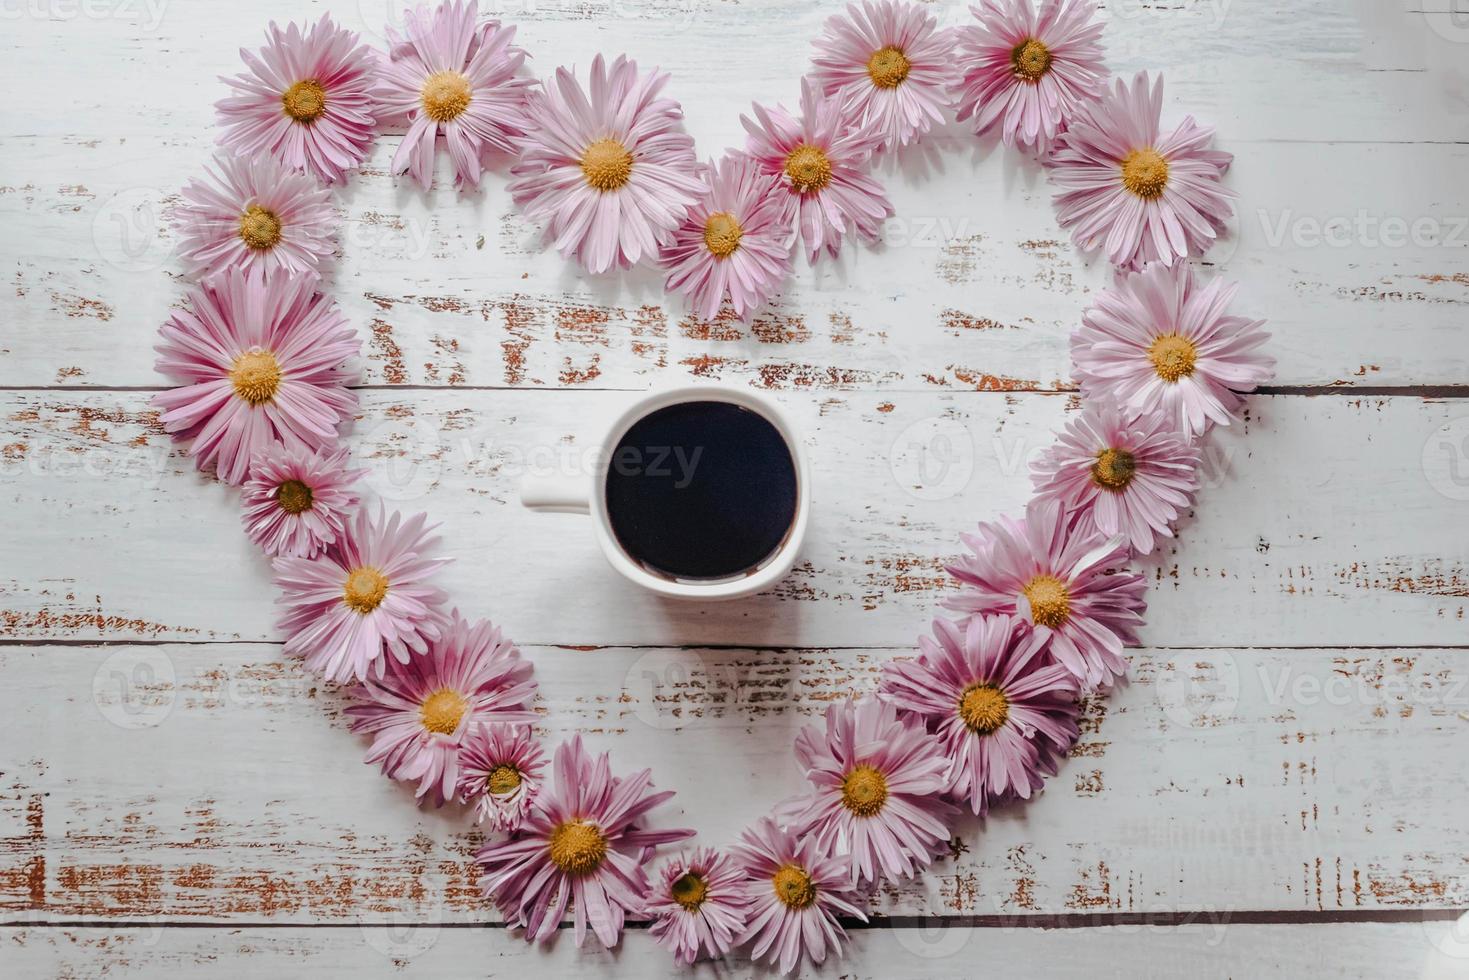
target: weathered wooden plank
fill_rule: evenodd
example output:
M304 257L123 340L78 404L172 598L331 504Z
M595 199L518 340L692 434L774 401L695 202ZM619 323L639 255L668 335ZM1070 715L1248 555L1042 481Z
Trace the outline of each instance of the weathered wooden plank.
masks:
M918 882L884 888L872 908L888 915L1197 914L1221 918L1242 910L1319 911L1463 906L1469 899L1469 833L1462 820L1469 774L1459 747L1469 722L1463 650L1215 650L1137 651L1131 685L1085 708L1082 740L1038 801L957 825L955 851ZM345 726L342 697L266 644L0 647L11 709L5 723L6 764L0 779L0 919L27 921L148 917L309 922L396 912L415 922L493 921L476 888L471 856L479 839L461 810L418 811L409 790L358 764L365 746ZM611 748L619 772L652 765L658 785L680 792L661 820L697 827L705 842L720 845L802 785L790 741L834 700L872 690L881 662L906 650L578 649L528 648L538 670L542 734L551 739L581 730L595 749Z
M819 971L805 966L794 977L821 978L839 975L847 980L964 980L975 975L976 964L1024 963L1026 976L1053 978L1151 978L1248 976L1254 978L1332 977L1371 980L1446 980L1463 975L1463 945L1453 937L1452 923L1429 921L1361 924L1210 924L1046 930L974 929L868 929L855 932L846 956ZM657 980L688 977L642 931L627 933L618 952L576 948L568 935L539 950L490 929L426 927L402 928L369 920L356 927L304 928L27 927L0 932L0 964L13 965L17 976L273 978L293 974L352 980L391 971L393 976L438 978L476 973L497 976L549 975ZM766 977L771 973L738 956L717 968L732 978Z
M482 195L463 200L450 189L424 197L399 187L386 173L392 147L380 144L370 171L340 196L342 256L331 289L364 337L368 382L391 385L640 387L693 376L746 380L766 388L933 390L958 389L1048 390L1070 385L1069 335L1092 293L1110 279L1104 263L1082 261L1054 220L1044 178L997 153L975 154L955 135L927 173L887 173L898 212L881 250L853 248L837 267L800 267L790 290L751 325L693 321L652 270L589 281L540 242L505 196L503 177L491 177ZM1236 309L1271 321L1279 385L1462 384L1469 375L1469 337L1461 328L1469 283L1469 190L1451 176L1469 166L1469 145L1265 144L1245 147L1229 181L1242 194L1237 236L1213 255L1242 286ZM162 383L152 369L155 329L183 297L165 213L208 155L207 136L174 139L167 155L136 139L8 139L0 156L0 211L11 234L28 243L0 294L0 313L9 325L0 356L0 384L32 386L153 386ZM1330 180L1320 178L1323 151L1335 162Z
M1080 261L1052 220L1044 182L1005 154L977 148L951 127L935 154L886 169L899 214L880 253L857 251L836 268L803 272L787 295L754 328L690 323L651 272L588 284L540 245L507 201L501 176L466 201L448 189L425 198L386 177L391 136L343 199L343 259L335 290L371 341L371 380L381 383L641 387L658 377L747 376L766 386L1050 388L1067 383L1066 335L1107 269ZM1278 5L1208 0L1162 6L1123 0L1111 5L1114 63L1123 73L1144 66L1168 70L1176 106L1214 120L1240 158L1230 180L1242 199L1238 238L1215 252L1244 283L1242 304L1275 322L1282 385L1461 384L1469 364L1469 338L1457 327L1464 301L1469 210L1458 174L1469 150L1445 138L1445 87L1424 49L1451 46L1419 11L1378 12L1364 25L1338 3ZM178 297L162 213L208 155L212 131L207 78L235 69L235 45L254 42L267 18L300 15L294 5L168 4L155 25L143 0L108 9L112 16L39 18L22 9L1 47L0 78L45 80L49 98L12 105L0 167L0 209L15 240L26 243L0 307L12 329L0 353L0 384L149 385L152 329ZM685 83L691 127L706 152L741 139L737 117L748 98L790 98L795 83L767 65L803 65L808 37L836 6L772 0L726 8L694 0L651 0L630 5L536 4L523 11L527 40L580 62L617 41L646 49ZM58 71L50 52L60 43L87 48L94 63L131 64L129 103L120 109L86 72ZM747 85L706 84L711 43L729 59L722 67ZM178 79L193 70L202 81L198 98L178 98ZM381 11L371 2L337 15L375 21ZM1390 351L1374 340L1386 329L1398 339Z
M1230 129L1236 139L1289 140L1378 139L1400 141L1443 139L1444 94L1429 73L1434 45L1443 46L1434 22L1417 10L1368 11L1368 5L1301 0L1286 6L1253 0L1186 0L1165 4L1131 0L1103 3L1109 66L1116 72L1161 71L1170 79L1179 104ZM18 4L9 16L0 79L43 81L49 98L18 101L6 110L5 134L172 136L204 130L213 123L212 103L221 89L214 76L238 71L237 47L258 47L267 21L312 18L324 12L380 43L383 24L402 21L398 0L316 4L308 10L285 0L267 0L249 5L140 0L97 7ZM562 64L587 64L596 52L625 53L673 74L672 93L684 102L696 135L726 141L739 132L737 118L751 100L792 99L824 20L844 6L835 1L753 0L735 5L706 0L663 0L490 2L480 8L516 23L538 74ZM71 70L48 56L59 48L86 50L92 64L106 64L128 74L130 98L121 102L92 72ZM969 21L966 5L935 5L935 13L946 26Z
M459 605L498 618L521 642L567 644L908 645L952 584L942 566L960 552L959 532L1022 506L1028 495L1027 458L1047 446L1069 407L1067 396L975 394L783 394L812 452L814 511L810 539L794 571L776 590L751 600L706 606L662 602L611 574L580 517L525 513L517 502L522 476L581 467L603 424L630 396L614 392L371 391L349 441L372 468L369 487L405 511L424 510L442 524L456 560L443 578ZM1270 396L1253 399L1248 422L1217 434L1209 448L1208 485L1178 544L1146 563L1155 581L1144 642L1165 646L1372 644L1462 644L1469 597L1469 541L1457 533L1465 498L1464 403L1415 398ZM69 639L276 639L269 568L239 530L235 493L198 474L158 428L144 393L11 392L0 397L8 560L0 580L0 628L10 637Z

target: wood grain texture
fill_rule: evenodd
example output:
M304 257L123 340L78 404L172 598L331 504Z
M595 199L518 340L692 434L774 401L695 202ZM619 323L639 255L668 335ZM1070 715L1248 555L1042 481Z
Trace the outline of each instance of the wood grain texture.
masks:
M792 393L783 397L809 445L813 468L813 525L798 565L777 589L749 600L703 607L660 601L610 574L583 517L528 514L517 501L524 476L577 468L627 396L617 392L369 391L351 437L355 457L373 466L367 485L404 511L425 510L441 523L456 561L442 576L456 602L473 613L495 617L520 642L562 644L908 645L953 586L943 564L960 554L959 532L1022 507L1029 494L1028 458L1049 444L1073 400L1065 395ZM1144 642L1161 646L1462 644L1469 597L1469 538L1444 532L1463 513L1454 433L1466 426L1464 402L1417 397L1253 398L1245 422L1211 437L1206 487L1178 542L1142 564L1154 580ZM145 393L0 393L3 489L18 520L11 536L20 560L0 577L0 629L9 637L89 639L275 639L269 567L239 530L235 492L201 476L159 430ZM116 549L128 558L77 563L77 557Z
M1043 175L950 125L924 150L907 154L880 172L898 211L878 250L852 248L839 264L801 269L787 292L752 325L697 322L661 290L656 271L591 280L546 249L507 199L503 172L489 176L480 194L458 195L441 169L439 189L424 195L387 176L397 136L384 136L363 172L339 196L341 260L333 273L332 291L364 333L372 384L642 387L673 378L716 377L772 388L1045 390L1069 386L1068 337L1091 293L1109 280L1106 264L1082 259L1056 225ZM1469 336L1459 327L1469 292L1469 195L1459 180L1469 149L1439 137L1446 97L1419 49L1438 39L1421 15L1403 13L1386 33L1366 29L1340 5L1207 0L1158 7L1122 0L1109 13L1116 70L1162 69L1170 81L1169 115L1192 113L1219 126L1221 144L1239 156L1228 183L1241 196L1234 233L1208 257L1242 283L1240 310L1272 322L1281 386L1463 385L1469 374ZM13 325L0 349L0 382L12 385L157 386L147 334L182 297L166 222L182 185L200 172L212 149L211 86L184 100L175 96L181 59L205 78L237 70L236 46L254 44L267 17L301 16L300 5L275 2L244 7L172 2L146 41L126 18L25 24L24 42L11 42L0 77L46 81L45 113L13 106L0 137L0 214L25 247L0 294L0 316ZM522 33L543 72L619 45L671 71L702 155L743 141L738 119L751 100L794 99L796 73L828 7L781 0L737 4L621 1L611 7L534 3ZM59 72L45 53L63 35L103 62L129 65L130 106L121 112L84 76ZM713 47L735 56L714 73L700 52ZM168 48L164 62L148 65L142 50ZM1375 49L1398 35L1407 39L1388 52Z
M331 291L363 335L367 382L382 385L637 388L690 377L743 381L766 389L1047 390L1070 387L1069 337L1092 293L1110 280L1105 264L1082 258L1054 222L1045 178L998 152L977 151L955 130L926 177L885 174L898 213L880 249L850 249L840 263L811 269L802 264L787 292L746 326L732 320L709 323L690 317L650 269L611 279L587 278L540 244L539 233L512 208L499 176L468 201L446 188L426 196L406 190L386 174L393 146L379 144L369 169L338 196L340 258ZM1237 236L1210 254L1241 287L1236 312L1269 320L1279 385L1294 386L1463 385L1469 374L1469 339L1461 328L1469 285L1469 189L1451 176L1469 166L1469 146L1265 143L1242 147L1229 184L1242 195ZM150 336L185 293L174 263L151 267L151 254L171 247L168 219L180 188L209 158L202 135L162 160L137 139L107 137L85 147L68 138L7 138L0 142L0 213L13 232L34 243L8 273L12 288L0 290L0 313L12 324L0 360L0 382L29 386L157 386ZM1425 224L1395 247L1372 247L1388 220ZM1341 167L1338 181L1316 181L1323 152ZM20 168L65 176L25 184Z
M976 963L1024 964L1028 975L1078 979L1165 980L1178 977L1359 978L1366 980L1449 980L1463 976L1463 951L1449 924L1430 921L1363 925L1308 925L1203 924L1174 928L1150 926L1046 931L871 929L855 933L847 955L824 970L805 968L792 975L803 980L839 975L847 980L962 980L975 976ZM316 929L98 927L0 930L5 959L25 975L134 977L269 978L305 975L331 980L388 974L405 978L462 976L471 962L476 975L499 977L539 975L656 980L689 977L770 978L774 973L741 959L679 971L643 931L629 932L618 952L576 948L565 934L547 951L532 950L491 930L429 927L408 928L370 918L359 925Z
M1140 650L1133 655L1133 684L1084 708L1081 741L1039 800L958 825L953 853L917 881L883 888L871 907L884 915L1029 917L1081 913L1228 915L1246 910L1292 912L1454 908L1469 903L1469 836L1457 807L1468 771L1457 747L1469 732L1469 693L1457 650ZM343 696L282 657L275 645L213 644L0 647L0 671L27 699L12 709L0 795L0 917L11 921L154 918L306 923L394 911L410 920L492 922L495 914L477 894L472 855L480 838L459 808L420 812L405 788L358 764L366 745L346 728ZM833 701L873 690L881 663L902 649L789 650L535 647L542 735L554 740L580 730L595 749L611 749L617 772L652 766L659 786L680 792L657 822L698 828L703 842L721 846L803 783L789 745Z

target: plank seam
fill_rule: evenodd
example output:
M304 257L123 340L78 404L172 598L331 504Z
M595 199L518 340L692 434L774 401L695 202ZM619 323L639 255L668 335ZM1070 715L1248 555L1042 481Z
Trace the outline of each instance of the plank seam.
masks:
M848 931L928 929L938 922L949 928L1002 929L1081 929L1129 926L1176 928L1202 923L1241 925L1303 925L1338 923L1404 923L1454 921L1469 912L1461 907L1424 907L1413 909L1298 911L1274 910L1204 910L1177 912L1053 913L1014 915L927 915L875 916L865 922L845 917L840 920ZM103 919L0 922L0 929L48 928L137 929L171 928L182 929L371 929L373 922L348 923L170 919ZM504 922L402 922L398 928L465 929L506 929ZM648 929L649 922L627 922L627 930ZM557 928L569 932L573 923L563 923Z

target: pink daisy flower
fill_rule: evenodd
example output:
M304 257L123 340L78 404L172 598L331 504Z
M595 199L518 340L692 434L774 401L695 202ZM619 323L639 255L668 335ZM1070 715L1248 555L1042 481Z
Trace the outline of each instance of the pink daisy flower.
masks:
M1173 536L1172 525L1198 488L1199 449L1176 428L1175 420L1160 411L1138 416L1122 413L1108 404L1091 402L1079 416L1069 421L1055 445L1049 448L1032 467L1037 498L1058 501L1079 529L1109 537L1121 534L1136 553L1149 554L1158 539Z
M231 269L290 273L314 278L333 251L334 218L329 191L309 175L288 170L270 156L230 157L215 158L216 170L205 167L209 180L191 180L182 190L183 203L176 209L175 224L180 236L178 253L192 278L209 279Z
M224 128L219 141L236 154L249 157L268 153L291 170L304 171L330 183L341 179L345 170L359 166L372 144L376 122L372 97L377 55L369 46L359 44L358 34L337 27L327 15L304 32L293 22L283 31L272 22L267 32L267 43L256 56L242 49L240 54L249 71L223 80L235 94L216 103L219 121Z
M746 873L751 900L747 925L736 942L739 946L754 941L751 959L778 962L780 973L791 973L804 953L815 964L823 963L829 950L839 955L846 933L836 917L844 913L866 922L866 916L855 903L849 857L834 857L820 847L814 835L799 835L780 827L767 816L745 831L732 853Z
M814 42L818 50L812 74L826 95L847 102L851 109L878 128L883 150L918 141L936 123L941 123L951 101L948 91L957 79L951 33L938 29L936 18L920 4L890 0L863 0L861 6L849 3L844 14L836 14L826 21L823 34Z
M703 192L691 137L683 131L679 103L659 95L670 76L657 70L640 74L635 62L619 55L608 67L599 53L591 64L589 89L584 91L571 70L559 67L553 77L530 95L525 115L532 121L509 189L516 203L530 219L547 221L546 236L565 257L574 259L596 275L616 267L629 268L646 256L653 259Z
M744 928L749 897L743 869L728 856L710 848L699 848L666 862L655 876L644 911L653 920L650 931L655 941L672 953L679 964L691 965L702 955L711 959L722 957L732 948L737 933Z
M1107 399L1134 413L1163 413L1171 423L1190 435L1200 435L1212 421L1226 426L1242 402L1241 393L1252 391L1273 376L1274 359L1259 350L1269 340L1262 321L1226 314L1238 286L1216 277L1201 288L1196 284L1193 269L1183 262L1170 267L1154 262L1137 274L1120 276L1115 287L1101 291L1083 316L1083 324L1071 337L1073 372L1087 398Z
M940 743L918 725L899 718L896 708L885 702L870 698L830 705L826 711L824 732L815 726L804 727L796 738L795 756L815 788L807 806L793 820L799 834L814 833L821 850L852 857L852 884L910 876L947 850L952 808L938 796L946 790L949 762Z
M250 475L243 488L244 506L242 517L248 536L269 556L313 557L345 534L345 523L360 498L351 487L364 471L348 469L349 452L345 447L335 451L292 449L277 443L256 453L249 466Z
M661 250L660 262L670 270L665 289L686 294L696 315L705 320L714 318L727 298L736 316L745 319L765 302L791 274L795 200L772 175L762 173L756 161L742 154L731 153L720 163L711 163L706 172L706 187L699 201L689 208L684 220Z
M1101 97L1107 77L1100 40L1104 27L1093 20L1097 6L1088 0L1042 0L1038 10L1031 0L982 0L970 10L979 23L958 28L958 58L963 67L962 79L955 87L960 122L973 117L973 129L979 136L999 127L1003 144L1046 151L1082 105Z
M992 803L1012 798L1029 799L1043 784L1044 777L1053 775L1078 735L1077 682L1070 672L1044 655L1040 641L1020 621L1005 615L980 615L959 624L946 620L934 620L933 639L919 638L920 655L912 661L890 661L883 666L880 694L901 710L922 719L936 735L952 765L948 775L948 792L982 816Z
M1232 210L1233 193L1219 183L1233 155L1210 149L1214 130L1186 117L1169 135L1160 136L1163 84L1161 75L1150 89L1146 73L1138 73L1131 88L1119 78L1114 91L1080 108L1046 160L1053 182L1063 191L1055 197L1060 226L1071 230L1074 242L1083 250L1103 248L1112 264L1132 270L1154 260L1169 264L1183 257L1203 254L1221 232Z
M974 555L962 558L948 570L967 587L943 605L969 614L994 613L1015 616L1035 632L1042 646L1086 686L1098 686L1126 673L1123 645L1137 643L1136 628L1141 625L1146 584L1142 575L1124 570L1129 552L1121 536L1109 539L1080 528L1071 528L1066 511L1053 501L1032 500L1022 521L1003 516L997 523L980 523L979 534L962 536Z
M474 804L476 821L496 831L515 831L520 827L538 791L545 762L543 751L527 725L486 724L469 729L461 745L458 759L460 774L458 793L464 802Z
M767 108L757 104L753 108L755 118L740 117L748 134L747 149L766 173L778 176L797 201L799 228L811 263L824 251L836 258L848 230L867 241L877 240L881 221L895 213L882 188L866 171L869 160L884 138L881 130L837 97L822 97L814 80L802 78L801 119L794 118L782 107Z
M247 274L235 269L207 284L189 291L190 309L175 310L160 330L156 371L182 385L154 396L164 429L179 439L194 439L189 451L200 469L214 469L225 482L239 485L248 475L250 461L258 452L280 442L291 451L314 451L335 445L338 425L354 412L358 399L345 386L359 376L349 364L360 352L359 338L333 302L318 291L311 280L280 275Z
M429 537L424 513L405 520L396 511L388 518L380 504L376 518L367 507L359 508L338 545L316 558L283 557L273 560L276 583L283 595L276 601L286 609L277 626L286 634L284 653L304 657L306 666L332 682L363 681L370 675L381 678L386 674L386 650L400 664L428 652L429 644L442 638L448 622L440 608L447 596L428 582L449 559L430 557L439 540Z
M388 28L391 60L382 67L381 82L376 92L384 113L408 121L408 130L390 165L395 176L407 172L426 191L432 184L435 150L441 137L455 167L456 185L478 187L486 152L513 153L523 132L522 106L534 80L522 73L527 53L512 44L516 30L493 19L477 26L478 3L453 0L430 10L421 5L405 13L405 35Z
M470 732L490 723L530 724L537 716L528 709L536 690L531 663L522 659L519 650L485 619L469 624L455 609L445 632L429 646L427 654L389 663L383 677L365 681L353 690L357 703L346 709L353 731L372 736L373 741L364 762L381 765L384 776L417 784L416 797L438 807L456 796L460 775L459 754Z
M524 928L527 941L543 941L553 935L569 905L573 909L576 943L582 944L589 924L600 941L609 949L617 943L627 913L640 913L649 884L643 868L649 848L693 837L692 829L655 831L643 828L641 820L648 812L675 795L670 791L651 793L651 771L646 769L627 778L612 777L608 754L590 757L577 735L557 748L554 761L554 785L540 789L519 832L506 840L489 843L476 856L484 871L482 886L511 927Z

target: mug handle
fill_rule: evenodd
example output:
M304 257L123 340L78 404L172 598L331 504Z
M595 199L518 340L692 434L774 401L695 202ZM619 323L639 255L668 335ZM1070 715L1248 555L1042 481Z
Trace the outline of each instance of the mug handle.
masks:
M590 514L590 480L587 476L564 476L540 477L530 476L521 483L520 496L522 505L529 509L542 512Z

